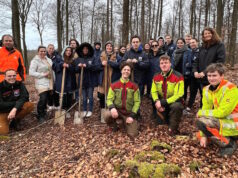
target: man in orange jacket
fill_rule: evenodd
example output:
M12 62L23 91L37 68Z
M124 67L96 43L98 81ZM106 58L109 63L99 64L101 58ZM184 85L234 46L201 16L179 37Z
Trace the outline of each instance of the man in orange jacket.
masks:
M4 75L6 70L11 69L17 71L17 75L16 80L19 81L24 81L25 79L25 68L23 59L21 54L18 50L14 48L14 43L13 38L12 36L7 34L2 36L2 44L3 46L4 47L0 48L0 81L1 83L4 79Z

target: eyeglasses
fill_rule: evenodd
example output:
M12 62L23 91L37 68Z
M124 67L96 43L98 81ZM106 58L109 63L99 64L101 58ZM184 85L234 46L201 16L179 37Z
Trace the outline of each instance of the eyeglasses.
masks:
M38 52L45 53L46 53L46 51L40 51Z
M155 48L153 47L158 47L158 45L153 45L150 47Z

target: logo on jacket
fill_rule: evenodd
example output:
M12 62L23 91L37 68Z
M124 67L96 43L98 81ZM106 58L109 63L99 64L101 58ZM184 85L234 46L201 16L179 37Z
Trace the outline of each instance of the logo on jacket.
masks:
M18 89L16 90L14 90L14 96L16 97L20 96L20 90Z
M141 56L137 59L141 62L142 61L142 57Z

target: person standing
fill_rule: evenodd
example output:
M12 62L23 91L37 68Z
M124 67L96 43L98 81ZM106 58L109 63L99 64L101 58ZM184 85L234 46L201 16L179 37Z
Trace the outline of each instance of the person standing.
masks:
M190 47L190 42L192 38L192 35L188 34L186 34L185 37L185 44L186 44L189 49Z
M166 35L165 38L165 42L166 40L165 44L165 48L167 55L169 55L172 60L172 57L173 53L176 48L176 45L174 44L172 39L170 35Z
M122 60L133 64L133 69L131 77L132 77L132 81L138 84L140 91L141 96L143 95L144 81L143 81L146 71L149 67L149 61L147 56L145 52L143 52L143 49L141 45L141 40L139 36L136 35L131 38L131 44L132 46L130 50L126 52Z
M55 60L53 63L52 69L54 70L56 77L55 84L56 88L56 92L59 93L61 92L62 78L63 72L64 67L65 69L65 81L64 85L63 102L63 107L66 111L67 110L72 106L73 102L73 93L74 93L76 89L76 85L75 66L75 60L73 60L73 50L71 47L67 46L68 47L65 47L62 53L62 58ZM70 118L71 117L69 112L66 113L66 118Z
M29 75L34 77L35 79L35 86L39 94L39 100L37 106L37 117L39 122L41 123L45 121L47 116L46 111L48 100L50 97L50 93L53 89L53 78L52 61L46 55L46 47L44 46L39 46L38 49L38 55L37 55L32 59L29 70Z
M0 81L1 83L4 79L5 71L9 69L15 69L13 70L17 71L17 75L16 80L19 81L24 81L26 76L26 72L23 59L21 54L18 50L14 48L14 41L12 36L8 34L2 36L2 48L0 48Z
M205 86L209 84L209 83L205 74L206 67L211 64L214 63L224 63L225 61L226 54L225 49L225 47L217 33L214 28L206 27L202 32L202 41L203 41L202 45L199 50L199 54L193 64L193 71L195 78L199 79L201 89Z

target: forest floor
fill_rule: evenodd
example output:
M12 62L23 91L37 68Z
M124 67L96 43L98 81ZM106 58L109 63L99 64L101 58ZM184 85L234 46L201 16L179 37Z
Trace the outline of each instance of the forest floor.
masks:
M142 101L141 110L142 118L140 132L139 136L134 140L130 139L123 131L113 132L104 124L100 124L99 109L99 103L95 98L95 104L93 116L85 120L83 125L75 126L73 123L73 117L74 109L71 113L72 117L66 120L64 129L54 124L51 119L40 126L34 114L28 116L22 120L23 130L18 132L12 131L8 136L0 138L0 177L128 177L131 171L126 165L127 160L131 160L140 152L150 150L152 140L166 143L172 147L172 151L164 150L161 151L165 157L166 163L172 163L177 165L181 168L181 172L177 177L238 177L238 150L230 157L218 157L218 147L209 145L206 149L200 147L199 142L195 139L195 134L197 130L194 125L195 115L198 109L199 97L198 95L191 114L183 116L179 129L183 136L179 136L173 137L168 134L168 127L164 125L156 126L152 117L151 119L152 109L151 102L148 98L144 97ZM30 94L30 100L36 103L38 98L37 92L35 91L33 78L28 77L26 83L28 89ZM238 66L229 70L225 77L238 85ZM199 164L194 169L190 166L193 162ZM153 164L161 163L161 161L156 161L146 160ZM134 177L139 176L134 173ZM48 113L53 116L53 113ZM135 169L134 172L139 172Z

